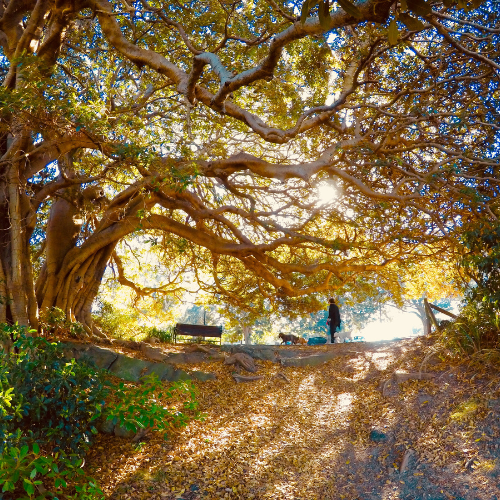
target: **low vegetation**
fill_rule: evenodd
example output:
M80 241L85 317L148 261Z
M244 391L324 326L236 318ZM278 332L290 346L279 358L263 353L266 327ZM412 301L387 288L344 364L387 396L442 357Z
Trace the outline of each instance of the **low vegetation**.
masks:
M82 463L97 434L96 423L108 421L134 431L141 429L161 431L166 438L171 430L184 426L192 417L198 418L196 395L191 382L178 382L167 388L154 376L147 377L140 387L122 384L114 385L109 376L85 363L66 358L61 344L38 337L32 337L22 328L0 324L0 334L4 348L0 353L0 482L3 499L35 498L94 499L103 498L103 493L96 481L83 472Z

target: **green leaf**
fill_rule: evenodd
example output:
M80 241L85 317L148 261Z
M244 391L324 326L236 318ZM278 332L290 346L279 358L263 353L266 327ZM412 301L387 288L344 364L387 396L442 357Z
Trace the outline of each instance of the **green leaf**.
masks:
M34 464L36 469L40 474L45 475L47 472L47 468L44 464L39 462L35 462L35 464Z
M36 476L37 472L38 472L36 468L35 468L31 471L30 476L31 480L32 479Z
M348 0L337 0L337 2L344 11L348 14L358 19L362 19L362 15L358 8L352 3Z
M390 23L388 31L388 39L389 43L391 46L396 45L398 41L398 37L399 33L396 20L397 19L393 18Z
M330 22L331 20L329 10L330 9L329 0L322 0L319 5L318 13L319 15L319 21L321 26L325 31L329 30L330 26Z
M38 455L40 453L40 449L38 444L36 443L34 443L33 446L33 452Z
M23 486L26 492L30 495L31 495L35 492L35 488L33 484L29 480L25 478L23 481Z
M432 12L431 6L424 0L407 0L408 6L410 10L418 15L422 16L426 16Z
M419 31L424 29L425 28L425 24L420 21L419 19L415 18L408 14L404 13L400 13L399 18L406 26L410 31Z
M138 431L137 427L132 422L128 421L124 423L126 424L124 425L126 430L136 432Z
M14 484L8 481L5 481L4 485L2 489L2 492L9 491L13 491L15 489Z
M301 24L305 24L305 22L309 13L310 8L309 1L310 0L305 0L302 6L300 20Z

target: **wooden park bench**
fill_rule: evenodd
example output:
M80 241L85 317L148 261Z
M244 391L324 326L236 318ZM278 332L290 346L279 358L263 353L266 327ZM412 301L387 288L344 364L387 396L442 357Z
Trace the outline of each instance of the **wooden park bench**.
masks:
M206 337L217 339L219 339L219 344L221 344L222 326L215 326L197 325L185 324L177 323L174 329L174 343L177 343L177 337L181 336L202 337L204 341Z

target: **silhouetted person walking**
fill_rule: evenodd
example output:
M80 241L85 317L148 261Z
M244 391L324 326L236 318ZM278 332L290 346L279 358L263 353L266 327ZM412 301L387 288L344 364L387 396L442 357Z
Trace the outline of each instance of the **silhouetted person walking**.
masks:
M331 342L333 345L335 333L340 326L341 322L340 314L339 309L335 302L334 298L329 298L329 313L327 321L327 325L329 324L330 328Z

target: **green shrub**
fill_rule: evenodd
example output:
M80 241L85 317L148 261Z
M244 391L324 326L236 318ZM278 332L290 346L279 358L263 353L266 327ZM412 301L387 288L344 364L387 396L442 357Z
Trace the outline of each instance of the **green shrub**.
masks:
M81 467L82 457L89 447L96 432L93 422L102 416L136 432L142 427L163 432L166 438L169 430L185 426L191 418L203 418L198 412L195 390L191 381L177 382L167 389L155 374L144 378L142 385L130 388L122 383L111 391L105 386L104 375L83 363L65 359L61 347L42 338L33 338L26 335L26 330L19 327L0 324L0 340L15 338L10 354L0 348L0 498L11 499L59 498L85 500L105 498L94 479L86 476ZM110 402L104 406L107 396Z
M446 325L440 334L440 340L442 345L456 355L460 357L467 357L471 355L476 355L486 349L497 349L499 346L500 324L500 317L488 307L484 307L483 302L469 301L463 308L458 318Z
M467 294L468 302L481 303L484 310L500 312L500 227L496 221L490 221L485 218L479 222L473 222L464 228L463 238L464 251L461 264L468 278L473 281L473 285L469 287Z
M143 326L138 325L138 313L132 309L122 310L116 308L110 303L105 301L101 301L99 310L97 314L93 314L93 319L98 327L104 332L115 338L132 339L141 339L147 336L147 328Z
M462 238L463 252L460 262L460 269L464 274L468 285L465 292L464 305L459 317L444 328L440 336L442 345L456 356L470 359L475 362L482 360L490 363L499 359L498 353L493 352L500 348L500 225L486 219L464 225Z
M69 457L61 452L46 456L35 442L31 448L27 445L20 447L12 447L4 453L0 453L0 483L3 498L10 498L18 500L26 500L63 497L66 499L85 500L103 499L104 495L95 480L85 475L82 469L82 458Z
M463 251L460 262L460 269L465 275L468 285L466 289L464 305L458 318L445 326L440 335L440 343L455 356L468 359L475 362L481 360L491 363L498 361L499 357L494 351L500 349L500 225L485 218L480 221L474 221L464 226L462 239Z
M104 415L106 419L136 433L139 429L148 428L154 431L163 431L166 439L169 429L186 426L190 418L204 418L196 411L197 404L194 386L191 381L183 381L175 382L167 389L154 373L142 379L143 383L137 387L126 387L124 383L115 388L112 400L105 410ZM169 408L163 405L165 400L178 405Z
M74 338L81 338L87 335L82 324L78 322L73 322L67 319L66 314L64 311L56 307L53 307L41 313L40 320L40 328L47 336L56 335L67 335Z
M83 363L77 364L64 358L62 350L58 345L41 338L27 337L26 329L2 324L0 330L2 338L15 338L10 354L0 349L0 483L3 498L9 499L54 497L62 494L63 498L86 499L104 498L102 492L91 478L86 477L81 467L81 457L88 448L96 431L92 423L101 414L107 390L104 386L102 375Z
M95 432L92 422L102 409L107 392L102 375L84 363L79 363L65 359L61 347L40 337L28 337L13 328L13 334L18 337L14 343L14 351L8 356L2 355L2 365L5 373L5 378L12 397L6 415L0 425L0 451L11 442L13 430L18 428L22 431L21 442L12 444L23 444L25 439L51 444L55 451L61 450L82 455L88 447Z
M167 329L159 329L155 327L152 327L149 331L148 333L148 337L152 337L157 338L160 342L165 343L172 343L173 341L173 328L171 327Z

